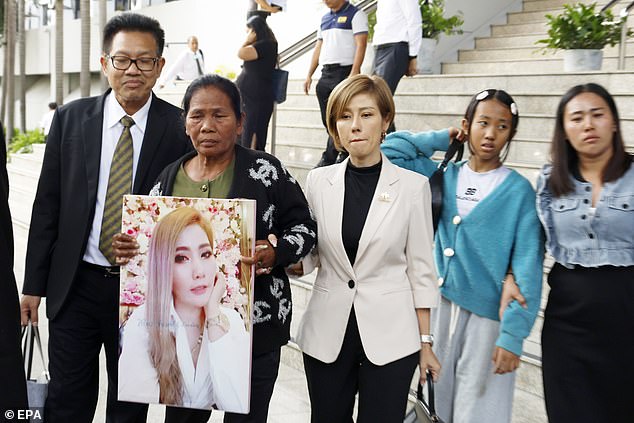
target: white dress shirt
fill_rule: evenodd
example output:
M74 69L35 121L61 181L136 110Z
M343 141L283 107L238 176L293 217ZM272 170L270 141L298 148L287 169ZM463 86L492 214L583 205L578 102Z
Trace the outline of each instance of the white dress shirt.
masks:
M102 134L102 142L98 184L94 217L83 260L87 262L104 266L112 266L99 249L99 240L111 164L117 143L124 129L123 125L119 122L121 118L127 115L112 92L105 98ZM133 175L132 186L133 186L147 122L152 96L150 97L144 106L131 116L135 123L130 129L133 141Z
M373 44L376 46L384 44L400 42L408 42L409 48L409 57L417 57L420 48L422 36L422 23L421 12L417 0L380 0L377 2L376 19L376 23L374 31Z
M228 318L230 325L229 331L221 338L213 342L208 340L207 329L203 329L203 336L196 368L194 365L184 325L175 310L172 303L169 327L176 339L177 360L183 379L183 404L170 404L189 408L210 409L214 405L221 410L244 413L249 409L250 359L250 337L238 312L226 307L221 307L221 312ZM151 361L149 353L149 337L148 328L155 323L147 321L145 304L140 306L134 311L125 325L122 350L119 361L118 399L122 400L145 403L158 403L160 394L157 372Z
M199 76L198 66L196 62L198 61L204 74L205 65L204 67L204 59L199 49L194 53L188 48L182 52L174 63L159 80L159 84L163 85L171 81L178 76L181 80L193 80Z

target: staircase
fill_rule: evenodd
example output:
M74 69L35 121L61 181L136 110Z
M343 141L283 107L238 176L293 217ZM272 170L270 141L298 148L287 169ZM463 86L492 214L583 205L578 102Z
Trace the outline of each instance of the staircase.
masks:
M442 64L442 75L417 76L403 79L395 96L397 128L420 131L458 126L471 96L486 88L502 88L515 98L520 114L520 124L506 163L534 182L539 169L548 161L550 138L553 130L555 110L561 95L574 84L596 82L606 87L615 97L621 116L621 123L629 151L634 152L634 138L627 135L634 133L634 40L627 43L625 71L616 71L617 48L606 48L604 52L603 71L587 73L563 73L562 53L542 55L533 42L546 36L545 13L557 14L569 0L524 0L522 12L508 14L507 25L492 25L490 37L475 39L475 49L459 51L457 63ZM314 95L305 96L302 89L303 79L290 79L288 88L287 101L278 107L276 154L302 185L308 172L319 161L327 136L321 122L317 99ZM13 216L16 242L16 275L21 282L31 208L44 149L44 145L36 145L32 154L12 155L8 168L10 177L10 204ZM518 372L513 415L513 423L537 423L546 421L542 393L540 335L543 315L541 311L532 333L524 346L523 362ZM292 282L294 311L291 331L294 335L310 296L314 273ZM300 351L291 343L283 352L283 361L298 369L303 370ZM157 93L174 104L179 104L186 85L177 85ZM614 9L617 14L626 2L621 2ZM545 284L543 306L549 290ZM634 15L628 25L634 26ZM548 260L546 270L552 264Z

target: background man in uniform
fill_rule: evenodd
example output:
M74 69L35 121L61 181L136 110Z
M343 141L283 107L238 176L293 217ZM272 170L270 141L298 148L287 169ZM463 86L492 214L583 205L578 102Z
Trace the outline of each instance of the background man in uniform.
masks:
M304 83L304 93L308 94L312 81L312 77L320 62L322 66L321 75L316 87L316 93L320 107L322 122L326 128L326 108L329 96L338 83L350 76L359 74L364 57L367 44L368 23L366 14L345 0L324 0L324 2L331 10L323 16L317 32L317 39L307 77ZM317 166L324 166L333 164L337 161L338 153L334 146L332 138L328 136L327 146Z
M106 354L108 377L107 421L121 421L131 411L138 414L139 406L117 401L119 267L115 263L111 248L112 235L120 231L122 194L147 194L164 166L192 149L182 126L181 110L154 96L152 89L163 67L164 32L156 20L139 14L125 13L113 17L104 28L102 67L111 87L103 96L79 99L59 108L51 125L33 210L28 243L22 305L22 325L30 318L37 323L40 298L46 295L49 324L49 368L51 376L45 414L47 423L90 422L93 418L98 397L99 353L103 343Z

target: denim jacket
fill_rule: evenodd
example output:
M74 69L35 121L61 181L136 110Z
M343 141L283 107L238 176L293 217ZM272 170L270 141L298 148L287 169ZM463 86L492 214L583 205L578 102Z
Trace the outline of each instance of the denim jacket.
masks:
M623 266L634 266L634 163L623 176L616 181L605 183L597 202L594 217L591 213L592 184L574 179L574 191L560 197L554 197L547 187L547 182L551 172L551 165L546 165L542 170L537 182L537 206L539 217L546 232L547 250L557 262L569 268L579 265L585 267L596 267L604 265Z

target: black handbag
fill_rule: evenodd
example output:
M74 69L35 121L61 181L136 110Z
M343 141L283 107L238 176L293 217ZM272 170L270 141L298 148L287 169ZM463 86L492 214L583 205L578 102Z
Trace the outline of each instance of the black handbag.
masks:
M279 104L283 103L286 99L288 80L289 72L278 67L278 68L273 69L272 78L273 98L275 102Z
M416 395L416 401L414 407L414 411L416 419L412 422L421 423L443 423L443 420L435 413L434 390L433 382L431 374L427 371L426 380L427 378L428 396L428 402L425 401L423 394L423 388L419 381L417 392L411 391L411 393Z
M22 329L23 347L23 356L25 373L27 381L27 390L29 409L33 412L30 416L30 421L40 423L44 422L43 416L43 412L48 392L48 385L50 378L42 348L40 336L38 327L33 325L30 320L27 326ZM31 375L33 360L33 348L37 348L43 367L42 377L38 379L31 379Z
M456 139L453 139L442 161L435 172L431 176L429 180L432 198L432 209L433 229L436 233L442 211L444 182L443 175L450 160L457 154L455 162L461 161L464 150L464 144Z

